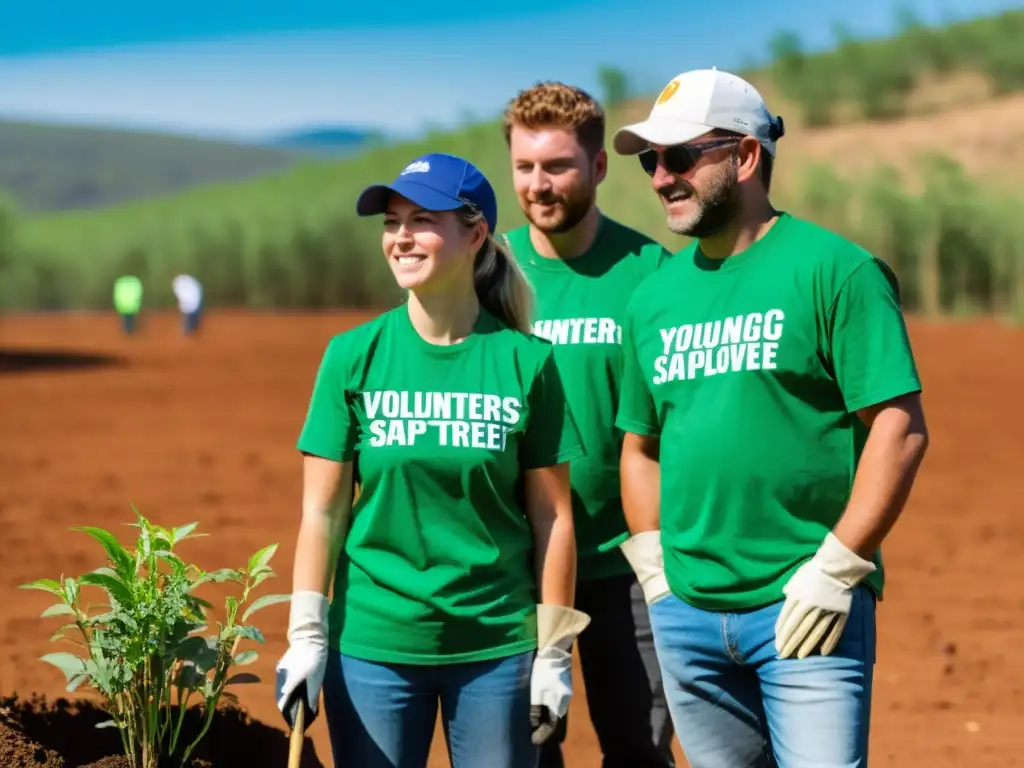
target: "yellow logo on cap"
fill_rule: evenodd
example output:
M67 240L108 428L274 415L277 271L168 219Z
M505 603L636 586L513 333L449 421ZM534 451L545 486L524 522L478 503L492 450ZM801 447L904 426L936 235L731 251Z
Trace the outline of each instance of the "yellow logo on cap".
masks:
M672 80L664 88L659 95L656 101L657 104L661 104L669 100L678 90L680 86L678 80Z

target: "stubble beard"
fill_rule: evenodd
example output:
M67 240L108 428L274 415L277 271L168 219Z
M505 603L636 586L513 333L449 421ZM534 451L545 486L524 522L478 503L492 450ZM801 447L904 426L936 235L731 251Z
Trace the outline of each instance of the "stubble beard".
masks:
M721 175L711 183L705 191L699 194L691 188L694 200L697 204L697 210L685 216L667 216L666 221L669 230L678 235L683 235L698 239L710 237L720 233L729 227L738 214L740 205L737 171L733 164L728 164Z
M587 184L581 186L566 197L561 197L552 201L562 204L562 215L553 220L538 221L527 212L526 216L533 226L546 234L561 234L572 230L584 219L596 202L596 189L591 186L588 179Z

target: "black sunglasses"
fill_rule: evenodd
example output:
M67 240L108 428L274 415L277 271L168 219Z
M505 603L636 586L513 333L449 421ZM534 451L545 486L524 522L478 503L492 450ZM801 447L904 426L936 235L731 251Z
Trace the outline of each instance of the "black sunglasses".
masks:
M666 147L661 153L663 166L672 174L679 175L686 173L693 167L702 154L710 150L739 143L742 139L738 137L729 137L698 144L679 144ZM659 161L658 152L653 149L647 149L638 154L641 165L646 173L652 177L655 172Z

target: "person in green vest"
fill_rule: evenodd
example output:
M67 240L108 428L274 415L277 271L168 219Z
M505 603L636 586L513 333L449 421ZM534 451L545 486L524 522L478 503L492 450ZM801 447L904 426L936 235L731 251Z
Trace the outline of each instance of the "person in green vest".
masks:
M606 176L605 115L599 103L581 88L557 82L543 82L520 92L507 106L503 123L515 193L526 223L505 233L509 248L531 282L537 297L532 330L554 343L555 357L587 453L573 460L570 475L579 558L576 607L591 616L591 625L577 641L590 719L602 751L604 768L666 768L673 765L671 719L666 704L646 606L647 595L622 546L629 536L620 496L619 466L622 432L615 427L622 365L621 327L631 292L670 255L659 243L604 214L596 205L597 188ZM540 768L563 766L561 744L567 728L562 720L558 735L543 745Z
M277 666L276 701L287 723L293 723L293 705L304 704L315 719L321 686L335 764L365 768L425 768L439 706L454 767L536 768L538 748L566 713L572 693L572 643L590 619L573 607L576 559L568 463L585 452L548 342L529 333L531 294L522 272L494 239L498 205L490 182L472 163L453 155L432 153L412 160L392 183L369 186L357 200L359 216L383 215L382 249L398 285L408 292L408 302L331 339L322 358L297 446L304 457L304 482L286 653Z
M113 300L116 311L120 318L122 330L126 335L136 332L138 317L141 307L143 295L143 286L139 278L133 275L121 275L114 281Z
M928 444L919 374L899 300L899 283L889 266L852 241L771 205L769 192L784 121L770 112L755 87L738 76L713 69L681 73L664 88L644 121L619 129L612 140L616 153L637 157L665 211L669 229L694 239L633 293L623 331L626 358L617 424L627 432L621 458L625 515L649 573L667 582L668 590L649 607L672 716L684 752L692 768L839 767L867 766L872 683L876 649L876 606L884 585L880 547L904 507Z

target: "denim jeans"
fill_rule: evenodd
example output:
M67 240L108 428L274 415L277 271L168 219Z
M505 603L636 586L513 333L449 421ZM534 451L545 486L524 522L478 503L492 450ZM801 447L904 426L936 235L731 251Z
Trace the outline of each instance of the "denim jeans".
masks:
M673 768L675 762L672 753L672 725L666 702L645 598L633 572L625 575L578 582L575 606L590 615L591 623L576 641L590 719L602 753L602 761L593 763L592 768ZM540 768L564 768L562 749L569 717L568 712L553 736L541 747ZM574 699L584 695L584 689L574 691Z
M121 328L124 334L133 334L137 329L137 313L119 313Z
M452 768L536 768L539 750L532 744L529 716L533 651L491 661L436 665L387 664L364 661L331 650L328 660L323 688L323 699L334 762L337 768L426 768L439 704Z
M197 309L196 311L181 314L181 330L184 335L193 335L198 332L201 318L201 310Z
M866 585L855 589L851 612L839 644L828 657L816 653L803 659L778 659L774 645L774 626L783 602L745 613L717 613L698 610L672 594L651 605L651 621L675 731L691 768L806 768L863 768L867 763L872 678L876 646L875 597Z

